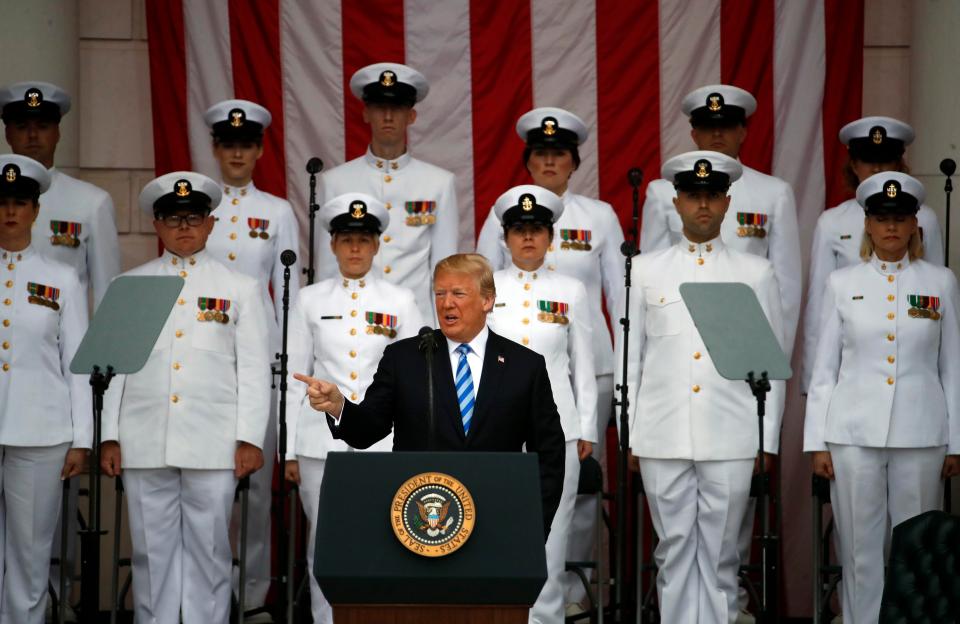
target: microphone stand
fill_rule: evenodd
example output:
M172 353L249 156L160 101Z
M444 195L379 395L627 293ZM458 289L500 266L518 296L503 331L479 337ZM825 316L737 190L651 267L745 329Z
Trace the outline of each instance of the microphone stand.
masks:
M643 177L643 171L639 168L631 168L628 172L628 181L632 188L632 205L633 209L632 218L632 240L634 243L636 251L639 251L639 189L642 183Z
M949 253L950 249L950 219L951 197L953 188L951 176L956 172L956 162L950 158L941 160L940 167L941 172L946 176L944 188L945 196L945 209L946 213L945 226L946 230L945 235L945 266L949 267L950 259ZM952 487L949 479L945 482L944 495L944 510L950 513L952 510Z
M615 534L616 548L616 559L614 575L614 601L616 611L619 616L616 621L626 622L624 595L626 582L625 567L628 546L626 536L628 482L629 433L628 398L629 394L627 369L628 365L630 323L629 314L629 304L631 287L632 259L637 253L634 241L625 241L620 247L625 259L624 287L623 302L624 316L619 321L622 327L622 348L621 379L616 388L619 392L619 398L614 401L619 410L618 476L617 485L617 530Z
M307 278L307 285L313 284L315 277L315 225L316 213L320 210L316 202L316 175L323 170L323 163L321 159L314 157L307 162L306 169L309 175L309 208L308 206L309 228L308 265L302 270Z

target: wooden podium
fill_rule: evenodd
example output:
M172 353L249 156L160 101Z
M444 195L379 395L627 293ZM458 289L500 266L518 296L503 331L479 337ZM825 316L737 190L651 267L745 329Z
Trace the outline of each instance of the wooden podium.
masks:
M524 624L546 578L539 470L536 455L520 453L330 453L320 493L314 573L327 600L332 604L336 624L409 624L433 621L449 624ZM393 528L395 499L399 489L412 478L425 473L449 475L469 491L473 506L473 530L459 548L442 556L429 557L418 554L400 542ZM418 489L407 498L412 500L427 490Z

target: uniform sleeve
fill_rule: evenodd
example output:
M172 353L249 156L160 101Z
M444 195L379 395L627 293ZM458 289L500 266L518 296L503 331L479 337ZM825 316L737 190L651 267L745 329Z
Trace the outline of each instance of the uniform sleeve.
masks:
M404 316L401 317L400 326L397 333L396 339L400 340L417 335L421 327L425 325L424 321L417 305L412 292L405 293L403 305L401 307L401 312Z
M285 201L280 201L280 216L278 220L277 241L277 255L274 260L271 278L274 294L273 300L275 317L278 322L282 322L282 292L284 267L280 259L280 254L287 249L294 251L297 255L297 260L290 267L290 274L289 293L290 301L295 301L300 287L301 265L298 226L290 204Z
M119 419L122 396L124 391L125 379L126 375L117 375L112 380L104 396L104 404L101 419L101 442L114 441L119 442Z
M579 417L580 431L579 439L596 443L597 399L597 390L592 340L599 339L592 336L589 314L589 306L586 292L583 286L577 282L575 294L571 306L570 339L568 343L571 373Z
M458 252L459 226L459 214L453 174L446 174L447 178L442 191L437 201L436 214L436 223L431 226L431 232L430 269L431 273L439 261Z
M786 354L789 359L792 354L800 314L802 291L802 277L801 258L795 199L791 187L784 182L775 205L778 221L771 230L768 257L773 265L780 292L780 306L783 316L783 334Z
M947 410L948 426L948 437L947 454L960 454L960 385L957 381L960 377L960 317L960 298L956 276L951 272L947 272L948 284L941 302L942 312L941 341L939 355L939 366L940 380L944 391Z
M93 219L90 225L91 229L87 244L87 263L89 276L94 294L94 307L98 306L104 295L112 279L120 273L120 253L113 201L108 193L103 192L103 197L93 212Z
M832 276L827 279L823 302L820 312L820 338L817 343L813 370L806 407L803 452L826 451L825 433L828 410L832 395L838 381L841 362L842 342L842 322L837 304L835 280Z
M486 257L490 263L494 272L502 269L509 265L510 258L503 240L503 230L492 208L487 215L478 238L476 252Z
M625 239L622 228L611 206L606 213L607 224L605 235L605 242L600 252L600 263L602 286L608 313L612 313L616 309L617 303L616 299L617 295L622 289L623 277L625 269L624 257L620 249Z
M393 344L385 349L371 383L366 392L363 400L359 405L344 399L343 409L338 420L327 413L327 423L334 438L342 440L355 449L366 449L387 436L393 428L393 415L396 409L395 394L395 387L398 381Z
M918 213L919 226L923 230L924 258L927 262L940 266L945 266L945 256L942 235L940 225L935 212L926 205L922 205Z
M314 338L307 321L307 306L302 295L298 296L290 312L288 327L288 374L286 398L286 461L295 460L300 408L306 394L306 384L292 378L294 373L299 373L314 376Z
M761 306L782 349L789 359L789 351L786 347L786 333L784 315L780 308L782 291L778 285L775 270L771 268L765 272L758 285L757 293ZM764 452L776 454L779 450L780 431L785 403L786 382L781 380L770 380L771 389L767 396L764 423Z
M618 298L615 316L617 325L624 316L628 307L630 324L628 358L626 374L629 432L632 440L636 434L636 408L644 361L645 335L645 302L643 296L643 286L638 279L638 271L633 269L629 302L624 301L626 292L621 290ZM622 326L615 333L615 371L614 384L622 383L624 374L623 367L624 346ZM617 427L620 428L620 421L617 417Z
M245 288L237 321L236 333L236 368L238 393L237 412L237 440L262 448L269 420L271 385L270 359L267 333L267 312L264 308L261 295L255 286Z
M647 185L646 196L642 210L642 217L640 237L640 249L641 253L647 253L671 246L667 217L669 211L674 209L674 205L664 205L664 199L656 191L657 185L655 180Z
M822 305L825 284L830 273L838 268L836 256L831 249L829 235L826 228L824 216L821 215L816 224L810 256L810 265L807 301L804 313L804 327L801 387L801 393L808 394L820 328L820 309Z
M88 376L70 373L70 364L83 338L88 326L88 307L86 293L81 290L74 274L74 283L65 291L61 306L59 334L60 338L59 344L61 363L61 373L68 384L73 432L72 448L92 448L92 392Z

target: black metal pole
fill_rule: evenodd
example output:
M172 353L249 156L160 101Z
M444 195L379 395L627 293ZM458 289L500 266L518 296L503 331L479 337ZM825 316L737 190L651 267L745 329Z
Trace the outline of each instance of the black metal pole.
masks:
M748 375L747 382L757 401L758 427L758 457L760 486L756 496L758 505L761 510L761 600L759 621L763 623L776 622L778 607L776 582L771 580L778 567L776 551L772 550L778 539L770 534L770 518L768 500L769 476L766 470L764 439L764 425L766 393L772 388L766 371L762 372L758 380L752 370Z
M621 245L621 251L625 257L624 289L623 302L624 316L619 321L622 327L622 362L621 379L616 388L619 392L619 398L615 402L619 409L618 473L617 490L617 529L615 533L616 551L616 558L614 576L614 600L617 617L616 622L625 622L627 615L625 608L626 568L628 545L626 525L627 521L628 489L627 484L629 476L628 462L630 449L629 436L629 391L627 370L629 359L629 336L630 330L629 307L631 285L632 259L637 252L633 242L627 241Z
M949 267L950 259L949 251L951 230L950 221L951 197L953 188L951 176L956 172L956 163L953 159L947 158L941 161L940 166L941 172L946 176L944 188L945 196L945 266ZM952 493L951 480L947 479L945 483L944 494L944 510L950 513L952 510Z
M114 375L113 366L107 366L106 373L102 373L99 366L94 366L89 382L93 390L93 432L88 491L88 517L87 528L79 531L81 546L81 622L93 624L99 620L100 542L100 538L103 532L100 527L100 460L101 424L103 405L103 397ZM70 573L61 567L61 574ZM67 522L68 518L62 518L63 522Z
M639 168L631 168L628 172L628 181L632 188L632 205L633 209L632 216L632 240L635 246L635 250L639 252L639 224L640 220L639 207L639 192L643 177L643 171Z
M317 173L321 172L324 166L322 160L314 156L307 162L306 169L309 175L309 204L308 208L309 228L308 266L302 270L307 278L307 285L313 284L315 279L315 222L316 214L319 208L316 202L316 179Z
M278 418L279 424L278 449L281 472L278 495L281 512L277 528L278 534L278 596L275 612L276 622L292 623L292 601L288 601L288 587L292 581L289 576L290 566L288 561L289 547L288 543L290 538L287 521L283 517L286 506L287 489L284 474L287 446L287 423L286 416L287 404L286 400L288 369L288 323L290 299L289 287L291 275L290 266L296 262L296 253L292 250L283 250L280 258L284 268L283 279L281 332L281 351L277 356L279 363L279 397Z

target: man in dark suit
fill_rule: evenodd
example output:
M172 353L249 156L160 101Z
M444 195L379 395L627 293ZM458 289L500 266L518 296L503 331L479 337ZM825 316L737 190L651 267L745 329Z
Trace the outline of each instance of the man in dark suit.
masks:
M360 405L347 401L335 384L298 374L293 377L308 384L307 394L313 408L326 414L333 436L357 448L367 448L393 430L395 451L521 451L525 444L527 451L537 453L539 459L545 537L558 506L564 473L564 439L543 356L488 330L485 316L492 310L496 294L492 271L486 259L477 254L458 254L439 261L434 273L435 304L440 328L423 337L400 340L385 349L372 383ZM434 398L435 432L431 442L429 419L426 350L433 350L432 380Z

